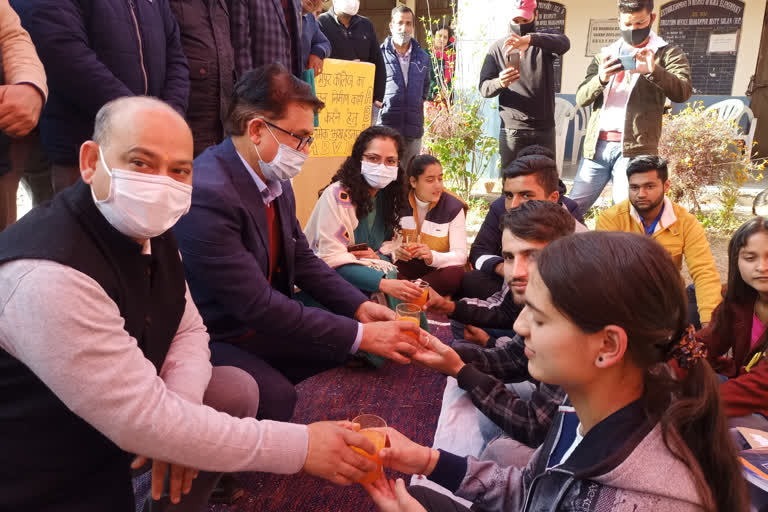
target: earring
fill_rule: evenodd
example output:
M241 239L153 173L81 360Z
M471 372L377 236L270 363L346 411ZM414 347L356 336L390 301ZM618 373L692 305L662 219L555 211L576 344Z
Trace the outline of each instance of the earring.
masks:
M603 358L601 355L598 359L599 362L603 362Z

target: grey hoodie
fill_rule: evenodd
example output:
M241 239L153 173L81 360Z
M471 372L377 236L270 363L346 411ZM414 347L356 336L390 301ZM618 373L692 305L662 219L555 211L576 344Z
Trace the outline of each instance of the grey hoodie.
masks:
M481 461L471 457L465 459L444 453L430 478L487 511L509 512L528 511L633 512L637 511L676 512L703 511L702 500L697 492L692 472L667 449L662 438L661 427L642 420L640 424L635 421L643 409L636 403L619 411L590 430L568 459L560 465L548 467L549 459L560 435L563 413L559 413L547 440L535 453L527 467L501 467L490 461ZM466 469L460 481L455 479L455 470L461 467L461 460Z

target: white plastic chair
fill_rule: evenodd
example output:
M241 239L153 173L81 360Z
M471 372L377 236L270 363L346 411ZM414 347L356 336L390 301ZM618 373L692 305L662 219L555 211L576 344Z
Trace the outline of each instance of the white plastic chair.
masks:
M17 191L17 219L19 219L31 210L33 206L32 201L32 195L31 190L25 181L22 179L19 184Z
M572 146L571 160L572 164L577 164L579 160L579 154L581 147L582 141L585 136L589 119L591 115L591 106L585 107L576 107L576 111L574 119L574 132Z
M744 113L747 107L740 99L728 99L713 104L706 108L704 112L716 111L718 120L723 121L731 121L738 122Z
M757 122L752 111L742 100L736 99L728 99L716 103L707 108L705 111L716 111L718 120L732 122L739 126L742 116L746 115L748 119L748 124L744 133L738 133L734 138L735 141L742 141L747 152L751 155L753 151L753 145Z
M743 141L745 149L748 155L752 155L754 151L753 143L758 119L754 115L753 111L749 107L745 106L744 114L748 117L748 123L746 132L735 137L735 140L739 141Z
M575 117L576 109L574 105L567 100L556 96L555 101L555 128L556 150L556 160L558 171L562 172L564 157L566 139L570 122Z

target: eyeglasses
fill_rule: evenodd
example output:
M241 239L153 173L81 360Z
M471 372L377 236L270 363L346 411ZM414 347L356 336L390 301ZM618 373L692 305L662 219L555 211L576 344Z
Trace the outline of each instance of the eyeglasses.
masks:
M261 118L265 124L282 132L291 136L299 141L297 145L296 150L300 151L311 146L314 141L314 136L304 137L295 134L276 125L270 122L265 119Z
M364 153L363 156L364 159L369 162L376 165L380 164L382 161L382 156L372 153ZM399 162L396 157L390 157L384 160L385 165L390 166L398 166Z

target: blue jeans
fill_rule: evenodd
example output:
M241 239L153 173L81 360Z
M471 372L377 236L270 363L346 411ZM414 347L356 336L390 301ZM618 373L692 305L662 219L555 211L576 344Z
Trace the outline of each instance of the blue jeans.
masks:
M593 159L583 158L578 171L569 197L577 202L582 212L586 212L597 200L608 181L613 180L612 194L614 205L628 198L628 179L626 175L626 170L629 158L622 156L622 144L618 142L610 142L599 140L596 147L596 151Z

